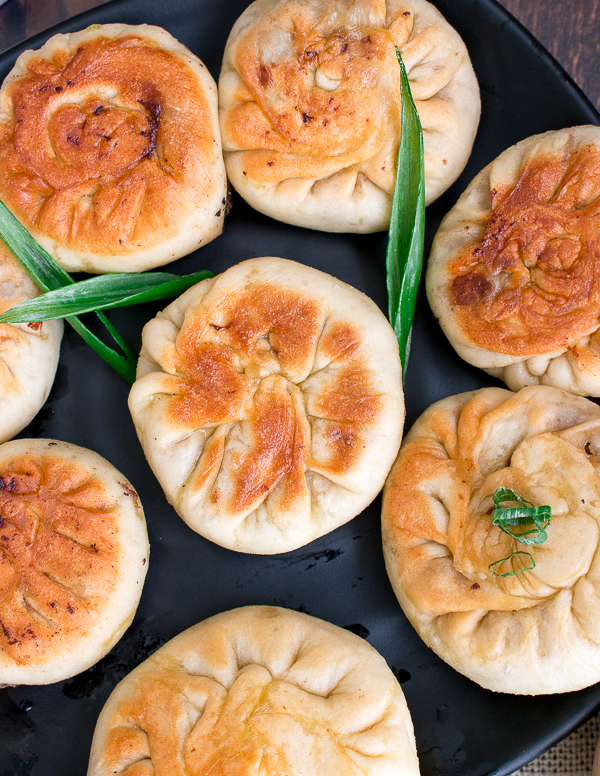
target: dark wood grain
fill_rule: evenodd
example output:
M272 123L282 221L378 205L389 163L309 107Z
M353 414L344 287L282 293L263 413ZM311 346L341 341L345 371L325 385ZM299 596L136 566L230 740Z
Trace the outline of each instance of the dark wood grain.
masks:
M109 0L9 0L0 9L0 52L63 20L102 4Z
M596 106L600 110L600 0L500 0L501 4L529 29L565 68Z

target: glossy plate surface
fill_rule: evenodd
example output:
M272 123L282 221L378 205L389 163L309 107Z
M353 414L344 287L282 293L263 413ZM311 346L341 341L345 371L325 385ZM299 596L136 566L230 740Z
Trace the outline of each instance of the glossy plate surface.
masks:
M95 720L114 685L158 646L186 628L216 613L245 604L275 604L303 611L358 632L384 655L402 684L413 718L423 776L505 776L549 747L586 719L600 703L600 686L565 695L533 698L496 694L483 690L445 665L420 641L400 610L385 574L380 539L380 498L355 520L303 549L280 556L263 557L238 554L216 546L191 531L167 503L142 454L126 404L128 387L70 330L64 338L58 375L48 403L21 436L57 438L94 449L121 470L138 489L146 512L152 549L146 586L134 624L111 653L95 667L73 679L53 686L12 688L0 691L0 776L80 776L85 773ZM493 0L433 0L435 4L465 40L481 85L483 116L471 160L458 182L427 211L428 246L440 220L475 174L508 146L535 133L586 123L600 123L600 116L550 56ZM224 234L200 251L169 266L181 275L205 266L218 273L237 261L264 255L282 256L319 268L363 290L385 310L385 236L333 235L287 226L256 213L234 194L233 210L226 220ZM248 4L242 0L117 0L58 26L0 56L0 78L4 78L23 49L40 47L52 33L79 30L93 23L148 23L163 26L201 57L216 79L229 29ZM406 385L407 429L427 406L444 396L493 384L492 379L459 360L436 325L422 292L418 304ZM161 308L157 304L117 311L111 316L134 349L139 347L142 325Z

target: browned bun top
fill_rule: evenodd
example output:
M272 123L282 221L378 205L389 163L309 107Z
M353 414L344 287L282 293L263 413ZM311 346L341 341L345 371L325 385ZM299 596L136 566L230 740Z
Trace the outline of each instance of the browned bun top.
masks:
M293 176L320 177L339 171L341 165L367 161L393 131L389 125L397 121L401 111L399 99L399 72L393 44L395 37L406 39L412 26L412 15L397 17L387 29L385 3L374 4L373 10L362 26L322 33L317 27L322 9L307 4L287 3L279 6L252 27L237 48L235 62L239 73L247 87L249 100L225 115L225 126L232 143L241 148L256 146L257 153L247 155L246 166L249 176L259 180L274 181ZM277 49L277 32L294 28L289 49L280 57L271 56L265 38L270 33L274 39L270 47ZM386 189L393 187L394 165L385 165L378 171ZM265 164L265 155L272 151L272 164Z
M30 230L63 248L64 256L74 269L96 267L74 265L75 260L92 262L94 254L121 257L124 269L129 269L130 256L166 245L162 258L151 265L166 263L183 254L172 245L185 225L195 227L201 213L210 208L209 224L188 251L219 233L223 214L215 215L225 190L216 117L215 88L209 74L199 60L162 29L145 26L99 25L81 33L55 36L38 52L25 52L4 84L0 106L0 196ZM113 260L112 270L120 268Z
M600 407L593 402L550 386L530 386L516 393L495 387L445 398L428 409L408 432L385 486L382 512L384 553L389 577L404 611L425 642L455 668L490 690L524 694L563 692L583 688L600 680L600 456ZM538 533L532 524L504 527L493 514L497 499L506 488L531 505L550 507L551 516L540 523L545 530ZM505 506L517 506L504 497Z
M0 477L1 552L0 589L2 627L0 637L4 651L19 663L47 658L57 647L55 640L69 639L69 633L85 629L97 604L97 598L112 588L112 571L116 551L110 540L116 532L116 515L111 510L110 500L100 481L74 461L66 462L50 455L41 456L21 455L3 462ZM96 512L94 521L88 520L90 506Z
M344 523L365 508L379 490L398 450L404 414L397 341L388 322L370 299L335 278L299 264L274 257L263 257L238 264L219 276L194 286L146 325L136 381L130 395L130 407L146 456L172 504L194 529L224 546L243 551L273 553L294 549Z
M517 355L555 350L596 330L600 311L600 236L600 200L587 201L592 189L600 174L600 147L590 144L571 153L545 153L526 159L516 185L494 188L491 192L491 212L482 240L459 254L450 265L451 297L459 325L474 344L506 354Z
M388 228L401 124L400 72L395 47L401 51L424 130L426 200L430 203L448 187L467 163L479 117L479 91L464 44L432 5L422 0L255 0L235 24L226 47L219 84L220 116L229 180L256 209L289 223L332 231L371 232Z
M434 239L427 267L427 292L434 314L460 357L500 378L513 390L536 384L547 384L581 395L600 396L600 127L588 124L528 137L502 153L473 179L452 210L445 217Z
M121 634L133 615L139 597L147 559L147 542L143 513L135 489L99 456L71 445L44 440L19 440L0 447L0 683L45 683L67 677L87 667L105 654ZM125 553L127 558L129 581L123 584Z
M97 722L87 776L166 774L173 776L254 776L268 774L314 776L418 776L418 763L411 720L400 686L382 657L364 640L340 628L307 615L274 607L244 607L212 617L175 637L121 681L110 697Z

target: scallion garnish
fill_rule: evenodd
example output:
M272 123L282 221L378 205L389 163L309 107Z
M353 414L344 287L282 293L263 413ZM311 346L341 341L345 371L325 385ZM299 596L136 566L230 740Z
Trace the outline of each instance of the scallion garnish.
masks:
M183 277L163 272L141 273L119 273L97 276L48 292L37 298L19 303L0 316L0 323L36 322L92 312L103 309L133 305L176 296L202 280L214 276L211 272L204 270Z
M492 494L495 507L491 514L492 524L497 526L503 531L522 544L529 545L536 545L542 543L548 539L546 530L551 520L551 507L547 505L537 506L518 495L514 490L507 488L499 488ZM530 553L519 551L505 558L491 564L487 567L495 576L504 577L511 576L535 568L535 561ZM533 565L502 574L498 574L492 569L497 565L506 561L519 554L528 555ZM534 526L531 530L521 531L514 531L508 526ZM504 502L515 502L520 505L516 507L501 507Z
M389 319L399 342L400 357L404 380L410 349L410 340L418 286L422 271L424 238L425 204L423 137L420 119L413 100L405 67L397 46L396 52L401 72L401 91L402 113L400 142L386 257Z
M178 295L191 286L205 278L212 277L213 273L204 271L181 277L167 273L118 273L100 276L76 283L71 277L33 238L4 204L0 201L0 236L37 284L45 293L35 299L20 303L1 316L0 323L34 322L64 317L68 322L97 353L126 380L131 383L135 382L136 358L119 333L100 310L162 299ZM77 315L93 311L122 351L124 356L112 349L84 325Z
M515 491L505 488L498 488L493 495L495 507L491 515L493 524L523 544L530 545L539 544L547 540L546 530L551 518L551 507L547 505L541 506L535 506L530 502L520 497ZM514 532L507 526L528 526L533 525L533 529L529 531ZM502 502L518 502L519 507L501 507Z
M524 551L516 551L507 557L499 560L489 565L489 569L496 577L507 577L515 575L527 570L533 570L536 566L533 556L529 553ZM499 573L493 571L493 567L498 566L498 565L510 560L517 555L524 555L529 557L532 565L528 567L522 567L509 572Z

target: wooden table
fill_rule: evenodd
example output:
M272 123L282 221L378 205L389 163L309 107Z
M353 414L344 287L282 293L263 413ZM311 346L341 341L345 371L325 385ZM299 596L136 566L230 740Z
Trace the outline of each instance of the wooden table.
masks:
M600 109L600 0L500 0L502 4L532 32L569 72L595 105ZM0 10L0 51L73 15L102 4L107 0L9 0Z
M600 0L500 0L501 4L506 8L532 32L563 66L596 106L600 110ZM0 10L0 52L21 41L71 16L102 4L108 0L9 0Z

